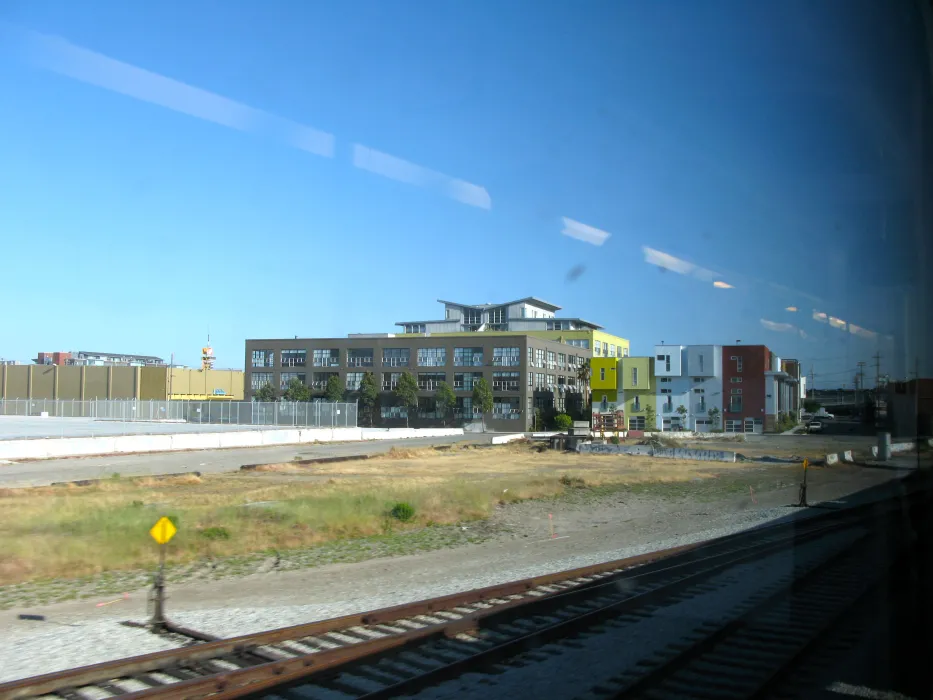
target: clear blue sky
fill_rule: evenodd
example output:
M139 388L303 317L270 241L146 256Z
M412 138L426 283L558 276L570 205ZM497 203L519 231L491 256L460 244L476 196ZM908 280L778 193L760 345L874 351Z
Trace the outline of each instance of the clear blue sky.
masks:
M890 3L607 2L231 2L13 1L0 10L9 49L0 54L0 218L3 303L0 356L27 361L39 350L117 350L161 355L194 365L209 328L221 367L242 367L245 337L341 336L351 332L394 331L394 321L438 317L437 298L483 303L537 295L631 340L634 354L647 354L654 343L767 343L777 354L813 364L823 386L849 382L857 360L869 361L879 341L813 320L814 309L879 334L882 353L903 364L904 287L912 283L911 252L899 250L913 234L911 165L912 101L923 65L910 11L874 9ZM161 96L187 84L256 111L261 125L235 129L75 77L70 62L83 49L94 53L76 72L142 68ZM355 143L485 189L489 208L447 197L444 185L409 184L353 166ZM276 117L326 133L333 147L330 158L296 147L288 129L268 128ZM645 246L707 270L734 288L716 289L702 272L687 275L646 262ZM600 247L562 235L563 216L612 234ZM575 280L566 275L577 264L586 268ZM69 49L50 58L49 46Z

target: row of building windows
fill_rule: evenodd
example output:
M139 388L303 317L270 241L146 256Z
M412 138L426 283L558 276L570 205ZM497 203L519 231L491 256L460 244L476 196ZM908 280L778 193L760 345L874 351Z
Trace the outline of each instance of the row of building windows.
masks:
M518 398L495 398L491 417L496 420L516 420L521 418L521 406ZM474 410L471 397L459 397L452 411L455 418L462 418L479 420L480 416L478 412ZM435 419L446 418L438 409L433 397L421 397L415 415L420 418L431 418ZM383 419L403 419L410 416L407 407L382 405L380 409L380 414Z
M493 371L492 376L492 389L496 391L505 391L516 392L520 390L520 371ZM565 387L576 386L576 378L541 374L529 375L529 386L544 387ZM419 389L425 391L435 391L441 382L447 381L447 374L443 372L419 372L416 377ZM479 372L458 372L453 375L453 390L472 391L476 381L482 378L483 374ZM274 383L274 372L250 372L250 388L254 393L266 385ZM279 389L284 391L293 379L307 384L307 373L293 372L281 372L279 376ZM329 372L314 372L311 381L308 385L314 389L325 390L329 378L340 374ZM383 391L393 391L402 377L402 372L383 372L382 387ZM345 382L345 389L353 391L359 390L365 372L347 372ZM532 377L538 380L533 382Z
M583 357L528 347L528 361L531 366L552 369L576 368L586 362ZM484 349L476 347L455 347L453 355L453 366L485 366ZM447 364L447 347L419 348L417 352L417 366L443 366ZM520 347L494 347L491 366L520 366ZM387 348L382 351L382 366L405 367L410 366L411 352L409 348ZM314 349L312 353L312 367L340 367L340 349ZM347 349L347 367L373 367L375 358L373 349ZM281 350L281 362L283 367L302 367L307 365L307 350ZM274 367L275 350L253 350L251 354L251 367L256 368Z

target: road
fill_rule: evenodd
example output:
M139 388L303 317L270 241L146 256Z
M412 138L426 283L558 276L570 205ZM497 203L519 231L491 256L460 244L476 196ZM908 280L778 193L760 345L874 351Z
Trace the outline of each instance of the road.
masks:
M418 447L459 442L488 443L491 435L460 435L448 437L419 438L324 444L311 444L257 448L193 451L135 455L116 455L112 456L17 462L0 465L0 487L14 488L47 485L54 482L106 478L116 474L123 476L141 476L188 472L217 473L235 471L245 464L288 462L297 457L302 459L318 457L384 453L394 446L407 447Z

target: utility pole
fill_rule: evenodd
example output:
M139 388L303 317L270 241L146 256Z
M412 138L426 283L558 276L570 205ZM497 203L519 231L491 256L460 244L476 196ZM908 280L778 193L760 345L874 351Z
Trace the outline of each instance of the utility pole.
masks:
M860 389L864 389L864 368L866 363L862 361L857 362L858 369L858 373L856 377L856 390L855 395L856 413L860 412L861 403L859 402L860 397L859 393Z
M880 364L881 356L880 351L876 351L874 356L876 375L874 389L873 411L875 427L877 429L880 424L880 420L879 416L880 412L880 379L881 375L880 370Z

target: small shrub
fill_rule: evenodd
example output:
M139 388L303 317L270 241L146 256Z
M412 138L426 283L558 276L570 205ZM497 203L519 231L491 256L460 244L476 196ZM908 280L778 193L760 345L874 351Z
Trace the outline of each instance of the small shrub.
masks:
M567 431L571 429L573 424L572 418L566 414L562 413L554 416L554 424L556 429L560 431Z
M133 500L131 504L132 507L136 508L140 508L144 506L144 505L143 501L137 500Z
M406 502L397 502L391 509L389 513L391 517L401 522L406 522L412 519L415 514L415 510L413 506Z
M566 488L585 488L585 480L580 477L575 477L567 475L560 476L559 482Z
M209 527L201 530L199 534L203 537L209 540L230 540L230 534L226 528L218 526L213 527Z
M620 443L620 438L617 436L612 436L609 438L609 442L614 445L619 445Z

